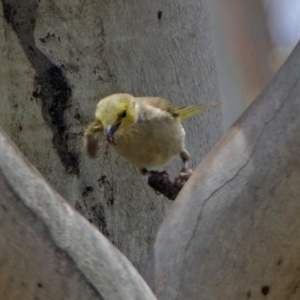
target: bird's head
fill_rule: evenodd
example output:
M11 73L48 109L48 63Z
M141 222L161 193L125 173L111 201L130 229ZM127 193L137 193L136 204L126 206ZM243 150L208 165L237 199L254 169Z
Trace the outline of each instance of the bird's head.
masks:
M133 96L128 94L114 94L103 99L98 103L95 114L96 120L103 126L103 130L108 142L114 144L114 135L119 129L129 127L135 122L136 118L136 104L135 100Z
M120 93L111 95L99 101L96 109L95 116L95 121L91 123L85 131L84 148L87 153L90 157L95 157L97 152L98 144L98 137L105 135L107 140L111 144L115 145L114 135L118 130L123 129L131 125L136 122L137 116L137 109L136 102L133 96L129 94Z

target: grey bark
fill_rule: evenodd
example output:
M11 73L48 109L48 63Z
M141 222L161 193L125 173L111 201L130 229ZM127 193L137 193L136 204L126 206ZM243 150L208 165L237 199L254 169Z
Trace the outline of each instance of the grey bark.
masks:
M63 300L72 299L127 299L156 299L148 287L133 266L98 230L80 215L60 196L50 187L37 171L27 162L6 137L1 128L0 133L0 188L1 192L0 201L0 299L10 300L43 299Z
M163 198L156 196L136 170L109 149L102 148L97 161L88 160L82 153L82 131L92 121L96 104L102 97L115 92L128 92L138 96L146 95L165 97L177 105L204 103L217 103L219 99L207 11L204 1L190 1L186 3L179 1L101 1L97 0L73 1L1 0L0 19L0 58L1 62L0 77L2 88L0 118L0 124L27 157L59 193L107 237L139 268L144 259L170 203ZM187 136L187 147L193 156L192 166L198 163L220 137L221 127L220 109L216 108L186 122ZM178 174L179 166L176 160L170 168L172 175Z
M299 157L300 141L300 43L290 57L264 91L244 114L223 137L197 168L179 195L158 233L153 250L144 270L144 276L159 299L203 299L207 300L230 299L257 299L290 300L300 298L300 262L299 258L300 246L300 161Z

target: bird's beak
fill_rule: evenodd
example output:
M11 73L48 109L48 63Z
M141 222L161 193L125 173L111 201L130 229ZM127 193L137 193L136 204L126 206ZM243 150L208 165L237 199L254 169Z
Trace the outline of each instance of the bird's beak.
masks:
M114 141L114 134L118 128L120 124L119 122L118 124L114 125L113 126L109 125L105 128L105 132L107 140L110 143L115 144Z

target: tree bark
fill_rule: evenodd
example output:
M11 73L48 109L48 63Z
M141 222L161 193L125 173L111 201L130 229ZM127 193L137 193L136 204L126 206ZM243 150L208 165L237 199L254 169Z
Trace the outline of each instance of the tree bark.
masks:
M144 270L144 276L159 299L214 299L256 299L291 300L300 298L300 262L299 258L300 244L300 161L299 157L300 141L300 43L281 69L263 92L199 165L179 195L158 233L153 250Z
M0 298L5 300L16 299L24 300L31 299L73 299L125 299L156 299L146 284L132 265L95 227L90 224L50 187L41 176L22 156L10 142L0 129L0 188L1 192L0 201Z
M154 238L158 228L171 202L157 196L147 185L146 179L140 176L135 169L109 149L104 148L100 151L98 160L90 161L82 153L82 131L92 121L96 104L100 98L115 92L128 92L138 96L147 95L165 97L177 105L204 103L217 103L219 99L207 11L204 1L197 0L186 3L178 1L101 1L97 0L75 1L2 0L0 35L0 59L2 63L0 77L2 86L0 123L25 155L38 169L54 188L74 207L92 223L122 251L137 267L141 265ZM186 122L187 136L187 147L193 158L192 165L198 163L220 137L221 129L221 118L220 109L216 108ZM180 166L176 162L170 167L172 175L177 175Z

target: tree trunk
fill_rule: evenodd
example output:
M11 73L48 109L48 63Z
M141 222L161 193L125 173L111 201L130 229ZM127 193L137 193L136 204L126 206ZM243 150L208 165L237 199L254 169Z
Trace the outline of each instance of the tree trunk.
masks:
M206 7L202 1L191 1L187 3L172 1L101 1L97 0L77 1L2 0L0 35L0 57L2 64L0 75L2 87L0 118L0 123L26 156L38 169L59 193L107 237L138 267L144 259L160 224L171 202L159 197L147 186L146 179L139 175L135 169L109 149L102 149L96 162L90 160L82 154L82 131L92 121L96 104L102 97L115 92L128 92L138 96L148 95L165 97L177 105L204 103L215 103L219 101L215 67L212 54L212 47ZM197 164L220 137L221 127L220 109L216 108L186 122L187 136L187 147L193 158L193 165ZM179 166L174 162L171 167L172 175L178 174Z
M146 284L131 264L98 230L72 209L72 207L51 188L47 184L41 176L12 145L1 129L0 134L0 188L1 192L0 203L0 299L6 300L49 299L61 300L98 299L137 299L156 299Z
M300 246L300 162L299 158L300 140L300 43L278 73L265 90L237 122L233 126L197 168L177 198L168 216L164 221L158 233L153 250L144 271L144 276L159 299L204 299L208 300L229 299L250 299L295 300L300 298L300 262L299 258Z

